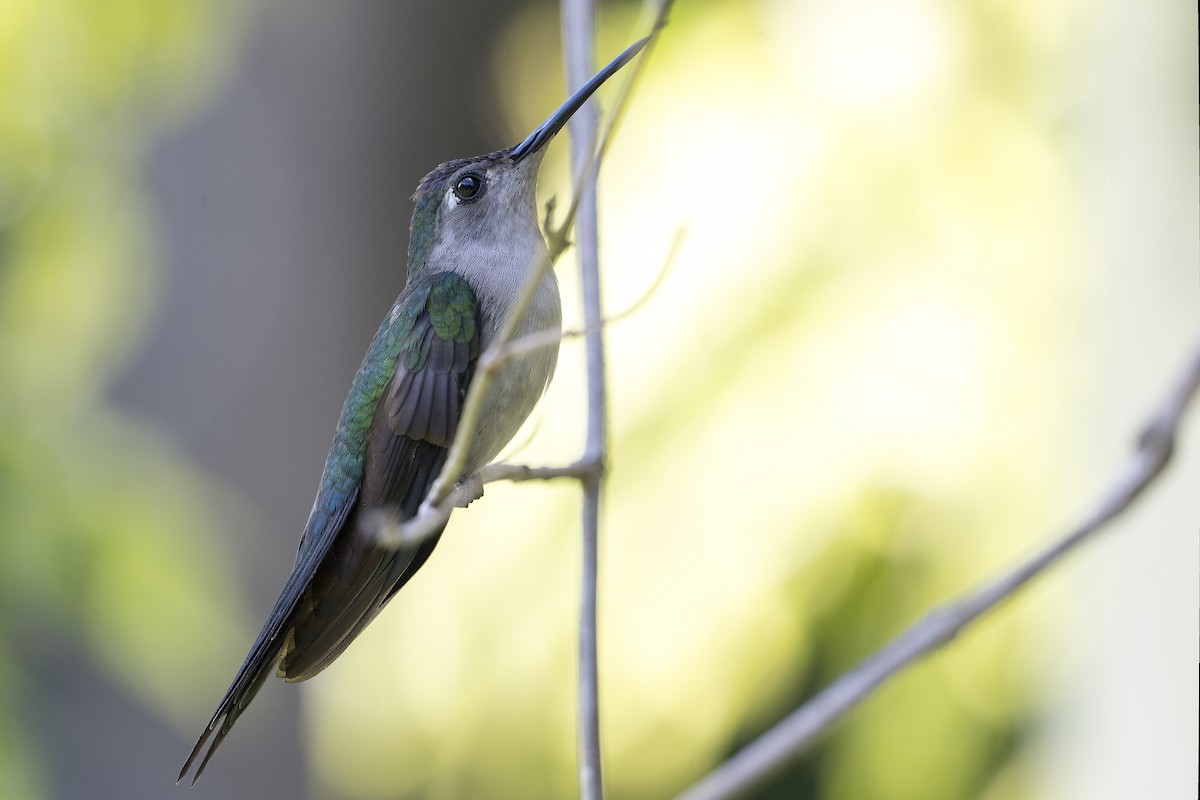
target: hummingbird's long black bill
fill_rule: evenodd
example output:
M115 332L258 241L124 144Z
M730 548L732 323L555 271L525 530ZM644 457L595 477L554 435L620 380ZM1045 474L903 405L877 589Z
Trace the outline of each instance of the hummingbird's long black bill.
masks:
M538 151L550 141L570 118L590 97L596 89L637 55L652 37L648 36L631 45L581 87L522 142L511 151L511 158L515 161L519 161L529 155Z

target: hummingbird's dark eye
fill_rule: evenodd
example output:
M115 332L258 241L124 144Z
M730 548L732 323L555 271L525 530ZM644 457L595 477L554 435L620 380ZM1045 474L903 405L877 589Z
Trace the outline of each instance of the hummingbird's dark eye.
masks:
M469 201L477 197L483 188L483 180L482 176L472 173L467 173L459 178L456 183L453 190L457 198L463 201Z

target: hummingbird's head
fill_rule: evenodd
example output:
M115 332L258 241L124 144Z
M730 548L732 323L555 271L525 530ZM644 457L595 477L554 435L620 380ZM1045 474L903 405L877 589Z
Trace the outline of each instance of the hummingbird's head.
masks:
M597 88L633 58L648 41L649 36L632 45L587 82L519 144L494 153L443 163L424 177L414 195L415 207L412 222L409 259L410 272L421 269L432 260L438 269L449 269L481 248L493 249L514 241L527 241L531 235L543 247L536 210L536 187L539 168L547 146L575 112L587 101Z
M433 257L438 269L452 268L439 254L459 252L517 236L540 236L537 219L536 200L537 177L544 150L538 150L523 158L513 158L514 147L486 155L447 162L438 166L421 181L413 198L415 202L410 241L410 269L418 269Z

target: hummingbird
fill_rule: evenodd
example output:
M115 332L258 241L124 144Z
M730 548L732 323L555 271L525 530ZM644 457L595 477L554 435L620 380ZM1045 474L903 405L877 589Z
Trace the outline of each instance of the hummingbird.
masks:
M517 325L516 336L561 329L561 299L538 220L535 191L545 147L599 86L635 57L650 37L635 42L588 81L520 143L494 153L442 163L421 180L413 197L406 284L371 342L346 398L292 571L252 647L179 773L182 781L202 754L192 779L193 784L272 671L289 684L314 677L338 657L428 559L442 531L414 544L393 548L378 545L369 522L383 511L402 521L414 517L447 459L478 358L499 334L532 271L542 270L535 294ZM550 383L557 361L556 346L529 352L497 372L471 437L463 479L491 461L516 433Z

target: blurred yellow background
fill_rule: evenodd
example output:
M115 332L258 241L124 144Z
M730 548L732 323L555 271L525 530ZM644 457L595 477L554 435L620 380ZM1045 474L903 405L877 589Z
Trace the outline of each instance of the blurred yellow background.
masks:
M1199 336L1195 10L1164 3L709 0L679 4L647 67L606 164L600 195L606 304L618 313L652 286L681 227L684 246L644 308L609 328L612 442L601 577L601 686L607 785L613 798L669 798L930 608L993 574L1088 509L1128 452L1134 433ZM402 5L387 3L6 0L0 10L0 498L0 798L162 798L287 574L342 399L371 334L402 285L411 189L435 163L515 143L564 97L556 9L550 2ZM1196 782L1199 425L1192 421L1170 474L1108 537L872 699L760 797L855 800L1190 797ZM577 489L560 484L489 487L486 499L456 515L434 558L342 660L300 689L270 682L192 794L201 798L559 798L575 794L574 644L579 560ZM552 389L507 458L533 464L564 463L579 454L584 409L582 347L566 343ZM641 35L639 3L603 6L600 60ZM567 194L566 147L556 146L543 173L544 196ZM569 327L580 325L571 253L558 265Z

